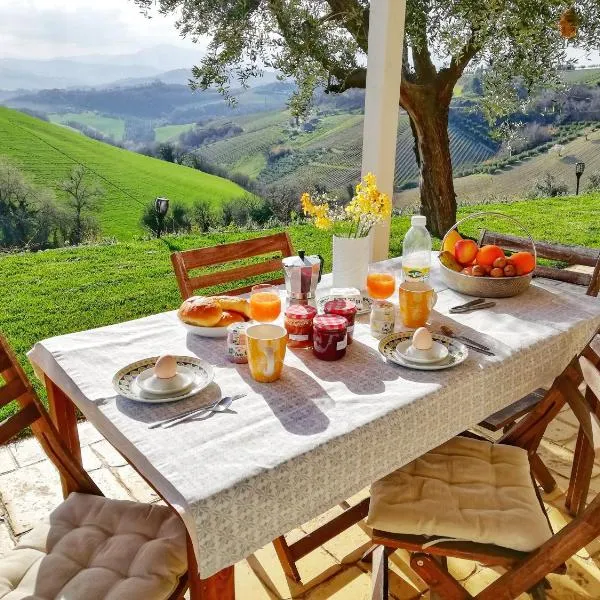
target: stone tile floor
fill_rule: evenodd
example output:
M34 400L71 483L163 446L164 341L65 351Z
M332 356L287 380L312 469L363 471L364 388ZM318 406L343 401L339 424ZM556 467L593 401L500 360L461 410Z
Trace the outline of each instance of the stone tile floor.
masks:
M369 565L358 561L369 544L369 537L364 527L356 525L300 561L299 568L304 584L298 585L286 579L270 544L236 565L236 590L238 600L275 600L290 599L315 600L360 600L368 598L370 587ZM34 439L26 439L0 449L0 555L8 551L22 534L29 530L39 515L47 513L62 500L57 472ZM154 502L159 500L157 496L127 463L88 422L79 425L85 467L105 494L109 497ZM560 528L569 522L563 507L564 494L568 481L577 431L575 416L565 409L550 426L540 449L540 454L557 479L560 488L544 497L554 529ZM600 539L568 561L568 574L549 576L553 588L547 595L552 600L600 599ZM391 557L391 595L396 600L428 599L429 594L423 583L407 566L406 556L399 552ZM471 594L475 594L498 575L497 571L470 561L450 560L450 569ZM290 539L314 528L325 519L342 510L338 507L289 533ZM600 493L600 463L594 470L590 494ZM363 490L352 502L368 493Z

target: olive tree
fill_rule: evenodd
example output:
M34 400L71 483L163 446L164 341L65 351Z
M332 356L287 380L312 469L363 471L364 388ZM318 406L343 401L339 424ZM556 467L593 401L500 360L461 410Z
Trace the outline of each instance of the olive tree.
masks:
M566 39L586 51L600 47L600 2L592 0L406 0L407 6L400 104L409 115L420 172L421 206L433 233L441 235L454 223L456 209L448 131L449 107L457 81L466 69L483 67L484 104L489 115L505 114L523 100L523 96L556 81L557 69L566 62ZM201 88L215 86L225 93L267 66L295 78L300 87L291 105L296 111L305 108L316 86L323 86L329 93L365 87L370 5L370 0L133 0L146 11L157 4L161 12L178 14L177 25L181 33L193 39L208 37L210 41L207 53L193 70L194 86Z

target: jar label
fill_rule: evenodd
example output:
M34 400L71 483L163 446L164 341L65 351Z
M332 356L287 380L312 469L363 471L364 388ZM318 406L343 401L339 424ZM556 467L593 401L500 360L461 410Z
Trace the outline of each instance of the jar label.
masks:
M342 339L344 340L339 341L336 346L337 350L342 350L346 348L347 346L347 335Z
M354 325L351 325L347 327L347 333L351 335L353 334L354 330Z
M309 339L309 335L307 334L288 334L289 339L293 341L308 341Z

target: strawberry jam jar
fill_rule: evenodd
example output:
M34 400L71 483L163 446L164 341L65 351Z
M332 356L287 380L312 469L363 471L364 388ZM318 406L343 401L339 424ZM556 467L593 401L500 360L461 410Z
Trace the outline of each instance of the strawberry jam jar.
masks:
M345 356L347 345L347 332L348 322L346 318L338 315L322 315L314 318L313 323L313 352L316 357L322 360L331 361L339 360Z
M324 313L330 315L336 315L345 317L348 322L347 333L347 343L352 344L355 321L357 310L356 304L352 301L340 298L329 301L324 305Z
M313 320L318 311L313 307L308 305L290 305L285 312L285 319L284 323L288 336L287 346L291 348L310 348L313 344Z

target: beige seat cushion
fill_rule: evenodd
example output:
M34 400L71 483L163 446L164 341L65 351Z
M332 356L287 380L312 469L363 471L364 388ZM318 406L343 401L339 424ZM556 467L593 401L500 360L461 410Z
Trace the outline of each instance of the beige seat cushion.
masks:
M380 480L372 486L368 525L374 529L390 533L435 536L492 544L522 551L534 550L550 538L552 534L548 521L537 497L531 477L527 453L523 449L462 437L457 437Z
M0 598L4 600L154 600L164 600L173 593L187 568L185 527L179 517L170 508L82 494L73 493L41 523L21 539L15 549L0 561Z

